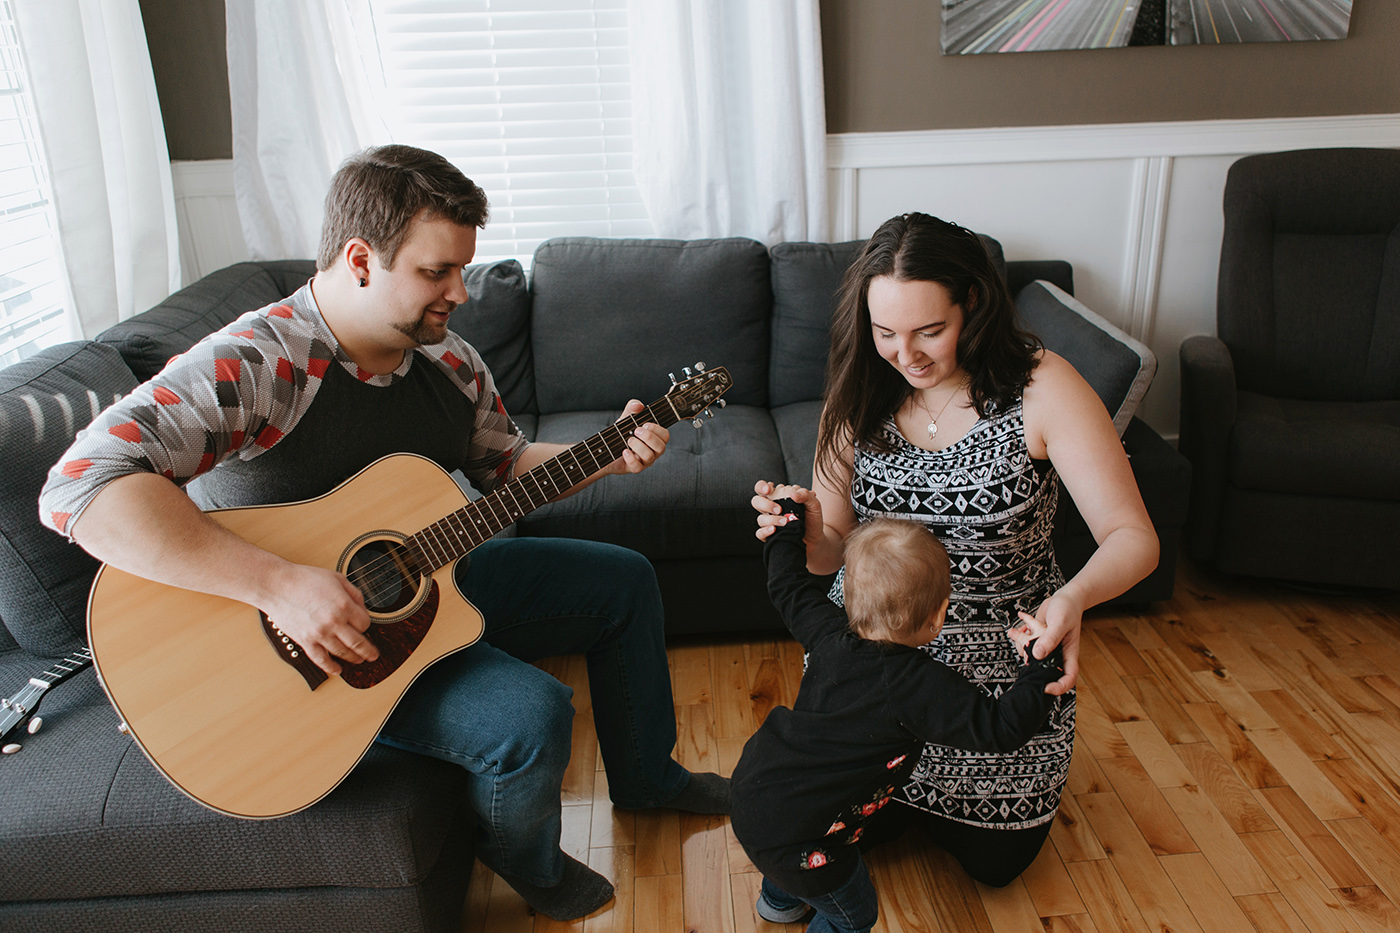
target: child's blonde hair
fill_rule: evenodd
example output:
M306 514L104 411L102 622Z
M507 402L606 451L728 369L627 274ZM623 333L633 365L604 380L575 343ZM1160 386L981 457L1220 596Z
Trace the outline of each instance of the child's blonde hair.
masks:
M933 533L914 521L877 518L861 524L846 537L845 550L844 599L852 630L862 638L881 641L902 641L926 624L950 594L950 566L948 553Z

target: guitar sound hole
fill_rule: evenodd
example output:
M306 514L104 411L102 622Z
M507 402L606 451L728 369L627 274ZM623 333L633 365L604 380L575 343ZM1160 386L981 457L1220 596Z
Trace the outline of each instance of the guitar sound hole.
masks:
M397 542L389 540L377 540L366 543L351 556L346 567L346 576L363 593L367 610L373 613L387 614L397 612L410 604L418 590L419 577L410 571L411 561L404 547Z

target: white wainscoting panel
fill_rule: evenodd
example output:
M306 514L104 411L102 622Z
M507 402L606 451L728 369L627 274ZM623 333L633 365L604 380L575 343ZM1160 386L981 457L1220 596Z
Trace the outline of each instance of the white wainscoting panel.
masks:
M183 284L187 285L209 273L249 258L237 212L234 194L232 160L208 160L204 161L172 161L171 166L177 216Z
M1400 147L1400 114L1293 119L1038 127L890 133L834 134L827 139L833 240L862 239L890 216L919 209L1000 239L1008 259L1065 259L1073 264L1077 297L1153 349L1159 360L1158 374L1138 413L1155 428L1173 441L1177 433L1179 396L1178 346L1187 335L1215 332L1215 290L1222 228L1221 204L1226 171L1241 155L1290 149L1346 146Z

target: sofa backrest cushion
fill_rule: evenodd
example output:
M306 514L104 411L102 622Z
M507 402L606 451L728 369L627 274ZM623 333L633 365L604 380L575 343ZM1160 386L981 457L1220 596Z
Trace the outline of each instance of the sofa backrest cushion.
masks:
M244 313L273 303L294 293L316 272L313 260L285 260L281 261L239 263L211 273L172 295L153 308L117 324L98 335L97 340L117 348L134 374L143 382L164 368L170 358L186 351L202 338L228 324Z
M1065 358L1082 375L1103 401L1121 438L1156 373L1156 355L1146 346L1052 284L1042 281L1026 286L1016 297L1021 326L1040 338L1046 348Z
M774 407L822 398L829 347L829 330L843 276L866 242L858 240L839 243L794 242L777 244L770 251L774 302L772 322L772 353L770 367L770 404ZM995 266L1005 280L1007 269L1001 244L993 238L979 234Z
M587 410L618 410L632 396L649 403L667 388L666 374L697 362L728 368L734 385L726 397L730 403L763 406L768 404L769 321L772 301L767 250L757 241L739 238L708 240L615 240L592 238L563 238L546 241L536 250L532 271L533 310L531 333L540 414Z
M537 412L534 366L530 343L530 318L532 302L526 275L517 260L512 259L469 266L462 272L470 299L455 311L449 320L449 327L465 339L480 353L487 364L508 411L512 415Z
M63 656L85 642L85 616L88 593L99 563L86 552L39 523L37 499L49 471L81 430L104 408L139 384L116 349L102 343L84 341L51 347L0 372L0 463L4 463L5 479L0 485L0 620L18 644L33 654L51 657Z

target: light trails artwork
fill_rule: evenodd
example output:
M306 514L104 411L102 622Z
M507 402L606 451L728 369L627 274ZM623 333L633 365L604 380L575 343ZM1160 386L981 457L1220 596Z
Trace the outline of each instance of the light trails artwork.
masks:
M1348 34L1352 0L942 0L942 52L952 54L1122 47L1129 45L1175 45L1340 39Z

